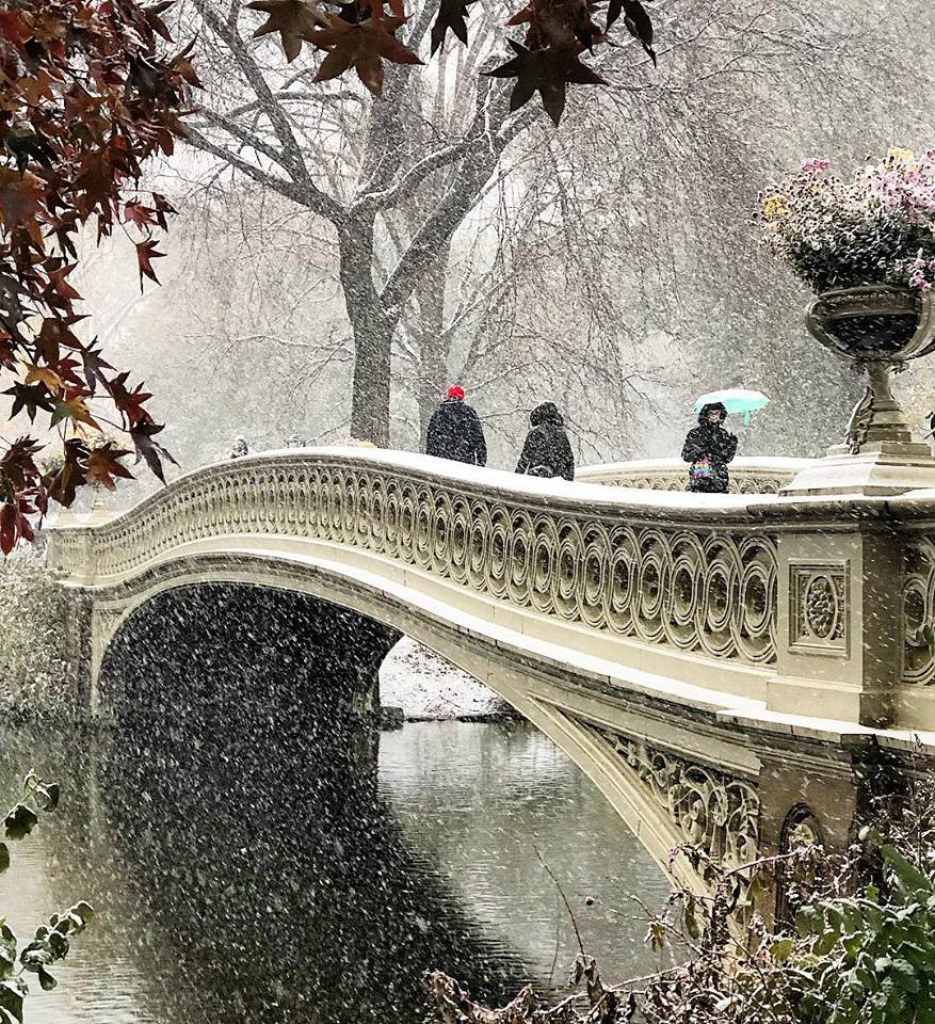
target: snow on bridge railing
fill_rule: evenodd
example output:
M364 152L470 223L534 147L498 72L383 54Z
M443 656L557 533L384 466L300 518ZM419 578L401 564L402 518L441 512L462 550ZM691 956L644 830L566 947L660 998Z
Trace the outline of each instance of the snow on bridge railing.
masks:
M579 468L575 479L584 482L640 489L675 491L687 491L688 467L684 460L674 459L643 460L602 464ZM738 457L730 465L730 493L743 494L776 494L800 472L811 464L814 460L774 457Z
M288 538L291 551L303 537L331 551L352 549L379 570L388 561L554 623L636 643L620 654L639 664L639 647L691 656L686 668L718 662L766 670L765 698L771 710L858 722L935 729L935 674L935 657L918 628L935 617L935 491L884 498L837 496L833 498L687 494L523 477L402 452L328 447L267 453L206 467L180 478L127 512L99 525L62 525L51 531L50 558L76 585L105 589L131 580L165 562L223 548L233 538Z

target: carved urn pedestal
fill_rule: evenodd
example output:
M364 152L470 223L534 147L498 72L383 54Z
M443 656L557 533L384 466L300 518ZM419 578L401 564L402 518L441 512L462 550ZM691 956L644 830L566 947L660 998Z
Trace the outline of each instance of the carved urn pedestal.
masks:
M797 475L780 493L784 495L833 494L892 495L935 486L935 463L928 445L914 440L901 408L890 388L890 372L902 370L907 360L920 357L935 348L935 306L929 293L881 285L869 285L821 293L806 310L806 328L821 344L868 375L869 383L865 394L854 409L844 442L829 449L827 455Z

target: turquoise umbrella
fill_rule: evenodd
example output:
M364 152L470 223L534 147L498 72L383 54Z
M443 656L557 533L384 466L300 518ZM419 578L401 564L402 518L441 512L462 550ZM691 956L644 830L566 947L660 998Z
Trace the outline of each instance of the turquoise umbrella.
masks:
M722 403L729 414L744 413L744 425L749 425L752 412L762 409L768 404L769 400L765 395L760 392L736 388L731 388L699 396L693 409L698 414L706 404Z

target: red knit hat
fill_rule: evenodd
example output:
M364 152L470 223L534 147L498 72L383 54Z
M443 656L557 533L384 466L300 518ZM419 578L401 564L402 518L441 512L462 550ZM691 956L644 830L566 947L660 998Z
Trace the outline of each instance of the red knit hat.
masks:
M454 385L449 387L447 393L447 398L459 400L464 400L465 396L465 391L460 385Z

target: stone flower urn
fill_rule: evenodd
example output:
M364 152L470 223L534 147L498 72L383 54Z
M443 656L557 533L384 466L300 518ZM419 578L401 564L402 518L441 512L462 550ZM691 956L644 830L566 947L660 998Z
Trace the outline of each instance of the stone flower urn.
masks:
M825 292L817 296L805 311L806 327L814 338L840 358L844 358L869 377L867 389L851 416L844 442L829 449L828 455L798 475L781 493L847 493L891 495L935 485L935 464L928 445L914 441L901 407L890 389L890 373L901 370L907 361L924 355L935 349L935 306L930 293L884 285L865 285Z

